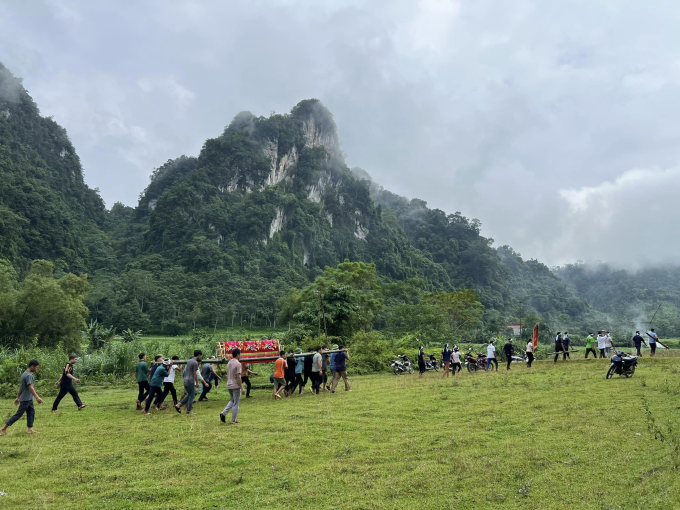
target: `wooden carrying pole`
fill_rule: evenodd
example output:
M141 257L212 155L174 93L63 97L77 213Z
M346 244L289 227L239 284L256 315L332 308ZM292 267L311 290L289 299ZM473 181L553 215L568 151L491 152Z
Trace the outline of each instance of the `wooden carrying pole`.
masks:
M242 355L239 361L242 362L272 362L277 360L281 356L273 356L254 358L250 359ZM223 358L215 359L205 358L201 360L201 363L220 364L226 364L233 358L229 357L227 358ZM314 355L317 352L310 352L308 353L293 354L294 358L310 356ZM329 354L342 352L346 352L347 349L343 350L330 350L322 351L322 354ZM188 360L175 360L172 364L186 364Z

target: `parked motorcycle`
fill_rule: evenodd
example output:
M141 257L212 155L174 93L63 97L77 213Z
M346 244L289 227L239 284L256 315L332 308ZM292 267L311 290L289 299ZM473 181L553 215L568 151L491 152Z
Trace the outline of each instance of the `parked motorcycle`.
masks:
M477 357L475 357L471 354L472 349L468 349L470 350L465 354L465 360L464 364L469 372L474 372L480 370L485 370L487 362L487 357L480 352L477 353Z
M413 367L412 367L410 359L405 355L398 355L399 360L392 360L392 368L395 375L402 375L403 373L407 373L412 374L414 371Z
M525 356L513 355L511 358L511 363L523 363L527 361L527 357Z
M427 371L434 370L438 372L440 370L440 366L439 362L434 354L429 354L429 359L425 359L425 370Z
M615 349L614 354L611 359L611 363L605 379L611 379L614 374L622 375L628 378L632 377L638 363L638 357Z

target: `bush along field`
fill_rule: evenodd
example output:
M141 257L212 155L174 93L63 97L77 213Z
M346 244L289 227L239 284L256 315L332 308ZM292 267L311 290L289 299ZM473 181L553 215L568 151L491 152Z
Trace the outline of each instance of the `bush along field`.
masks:
M680 394L680 363L676 357L643 358L634 377L605 380L608 360L537 361L530 370L521 364L492 373L464 373L442 380L442 373L396 376L386 373L356 376L349 361L351 392L300 395L272 402L270 390L256 390L252 399L242 399L238 425L221 424L218 415L228 399L224 384L212 392L210 401L195 405L196 416L179 415L170 409L145 416L135 410L136 385L94 385L83 375L82 398L90 406L79 413L67 396L56 414L49 413L51 398L37 408L36 436L26 435L24 421L17 422L0 441L0 503L5 508L170 508L184 505L196 508L434 508L673 508L680 499L680 412L674 403ZM6 419L15 409L10 399L0 402L0 412Z

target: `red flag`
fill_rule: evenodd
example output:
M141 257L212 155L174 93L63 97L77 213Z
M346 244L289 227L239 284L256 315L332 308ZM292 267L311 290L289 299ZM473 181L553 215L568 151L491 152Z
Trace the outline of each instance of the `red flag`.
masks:
M538 337L539 323L537 323L534 328L533 331L533 344L535 350L538 346Z

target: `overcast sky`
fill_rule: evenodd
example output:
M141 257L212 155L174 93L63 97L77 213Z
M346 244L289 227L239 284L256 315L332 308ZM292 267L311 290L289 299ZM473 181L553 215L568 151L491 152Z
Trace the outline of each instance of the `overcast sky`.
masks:
M680 188L680 3L674 0L649 2L605 0L561 1L530 0L278 1L142 1L0 0L0 60L20 78L45 115L51 115L67 130L81 158L88 185L99 188L109 208L116 200L133 206L154 168L182 154L197 155L205 138L217 136L239 110L249 110L258 115L286 112L301 99L317 97L333 112L349 166L363 166L383 186L402 195L424 199L432 206L481 219L484 235L495 238L496 245L509 244L526 258L537 258L551 265L580 260L603 260L630 267L680 261L680 213L677 205Z

